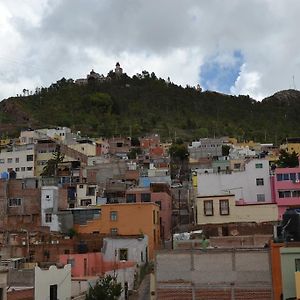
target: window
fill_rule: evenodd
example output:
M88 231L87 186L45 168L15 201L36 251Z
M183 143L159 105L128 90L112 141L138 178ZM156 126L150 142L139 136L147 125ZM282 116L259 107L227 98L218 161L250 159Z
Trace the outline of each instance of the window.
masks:
M283 174L277 174L276 177L277 177L277 181L282 181L283 179Z
M118 233L118 229L116 228L111 228L110 233L111 231L111 235L117 235Z
M79 188L82 189L83 187L82 183L81 185L80 183Z
M9 206L21 206L22 203L21 198L13 198L9 199Z
M55 300L59 299L57 297L57 286L56 284L54 285L50 285L50 296L49 300Z
M16 172L20 171L20 168L18 167L16 168L15 169Z
M207 216L212 216L214 215L213 206L213 200L204 200L204 215Z
M149 193L142 193L141 196L141 201L144 202L150 202L151 200L151 194Z
M156 215L154 209L153 211L153 224L157 223L156 222Z
M296 272L300 272L300 259L295 259L295 270Z
M257 202L265 202L265 194L257 194Z
M289 180L289 174L287 173L285 174L283 174L283 180Z
M264 184L264 179L262 178L256 178L256 185L259 186L263 186Z
M278 192L279 198L287 198L291 197L291 191L280 191Z
M229 215L229 203L228 199L223 199L225 200L219 200L219 203L220 215Z
M21 167L21 171L25 171L25 167Z
M300 190L295 190L293 191L292 192L292 197L300 197Z
M15 158L15 163L19 163L19 158Z
M75 266L75 259L73 258L68 258L67 260L67 264L70 264L72 268Z
M27 155L27 161L33 161L33 155Z
M290 174L290 179L291 181L295 181L296 179L296 173L290 173L289 176Z
M118 216L118 212L116 211L111 211L110 214L110 220L113 221L117 221Z
M126 248L123 248L119 249L119 260L122 260L127 261L128 259L128 249Z
M4 159L0 159L0 164L4 164L5 162L5 160Z
M154 243L156 243L156 230L154 228L153 231Z
M255 166L255 168L263 168L263 164L261 163L256 163Z
M144 254L142 250L141 253L141 262L144 262Z
M234 163L234 169L240 169L241 165L240 163Z
M33 168L31 167L27 167L27 171L32 171Z
M87 206L92 204L92 203L91 199L82 199L81 202L81 206Z
M46 213L45 216L45 222L47 223L51 223L52 221L52 214L50 213Z
M94 196L95 194L96 188L94 187L88 187L86 194L88 196Z
M12 160L14 159L10 158L7 158L7 163L12 163Z
M126 197L126 203L135 203L136 201L136 195L134 194L127 194Z

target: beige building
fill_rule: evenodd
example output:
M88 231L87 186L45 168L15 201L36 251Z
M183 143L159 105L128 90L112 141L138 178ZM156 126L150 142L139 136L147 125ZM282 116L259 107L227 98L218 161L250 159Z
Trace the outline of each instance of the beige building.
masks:
M77 184L77 190L76 188L77 196L77 207L82 206L96 205L97 203L97 185L87 184L79 183L81 184Z
M96 143L92 142L94 143L83 143L69 144L68 147L88 156L96 156Z
M240 222L254 222L259 223L264 222L277 221L278 217L278 211L276 203L259 203L243 205L237 205L235 201L234 195L230 194L226 195L204 196L198 196L196 199L196 221L198 225L211 224L235 223Z

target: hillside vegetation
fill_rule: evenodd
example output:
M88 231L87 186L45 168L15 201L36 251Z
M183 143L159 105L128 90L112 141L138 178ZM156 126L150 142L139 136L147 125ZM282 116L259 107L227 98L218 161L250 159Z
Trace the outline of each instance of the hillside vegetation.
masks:
M62 79L53 84L48 88L37 89L33 95L9 98L0 103L0 129L2 134L15 134L20 128L31 127L67 126L90 136L104 136L109 137L115 135L138 136L153 132L158 133L165 139L179 137L188 140L210 136L234 136L241 140L247 140L252 139L263 142L280 142L282 138L300 135L298 127L298 117L300 113L300 92L295 90L282 91L260 102L256 101L248 96L232 96L209 91L200 92L190 87L184 88L157 78L154 73L150 74L145 71L139 76L128 77L125 73L118 79L111 73L111 80L100 82L94 80L85 85L77 85L71 80Z

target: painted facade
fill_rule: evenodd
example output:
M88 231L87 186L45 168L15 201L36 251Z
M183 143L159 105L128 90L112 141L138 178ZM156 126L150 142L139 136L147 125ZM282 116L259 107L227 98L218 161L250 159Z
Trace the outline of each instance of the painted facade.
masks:
M282 219L283 214L287 208L295 206L300 206L300 166L295 168L276 168L272 177L271 178L271 182L273 187L273 191L275 202L277 203L278 207L279 218Z
M152 202L158 204L160 208L160 230L162 237L166 240L171 237L171 229L172 207L172 199L171 192L167 184L159 183L152 183L149 188L136 188L128 189L125 196L127 203L131 203Z
M37 266L35 268L35 286L34 295L35 295L34 299L44 300L53 299L67 300L71 299L71 265L67 264L62 268L58 268L54 265L50 266L49 269L42 269Z
M76 226L79 233L87 233L98 232L102 234L119 235L137 235L144 234L148 236L149 246L149 257L151 260L154 256L154 250L159 248L160 242L159 205L152 203L121 203L119 204L109 204L101 205L101 210L100 217L90 221L85 225Z
M83 206L96 205L97 203L97 191L98 193L97 185L80 183L81 184L77 184L76 191L76 195L77 207Z
M4 148L0 153L0 173L14 171L16 174L16 178L27 178L34 177L35 159L34 144L28 144L21 146L16 146L9 150Z
M215 196L205 196L196 198L196 218L197 224L201 225L210 224L223 224L227 223L248 222L256 222L256 223L277 221L278 217L278 212L276 203L263 204L265 203L257 203L246 205L239 205L235 203L234 195L217 195Z
M269 162L265 159L252 159L246 163L244 171L234 172L227 174L218 173L208 174L203 174L197 173L197 191L199 196L220 195L227 193L235 194L235 201L242 200L247 203L268 202L272 202L271 187L269 171Z

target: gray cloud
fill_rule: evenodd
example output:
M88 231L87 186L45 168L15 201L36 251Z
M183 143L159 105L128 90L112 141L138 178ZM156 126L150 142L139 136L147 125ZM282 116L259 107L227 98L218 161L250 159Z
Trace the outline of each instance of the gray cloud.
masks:
M220 61L225 54L237 50L241 51L245 60L238 77L231 89L232 93L244 93L260 99L278 90L292 87L292 75L300 81L300 55L298 51L300 44L296 34L300 23L298 16L300 2L296 0L261 0L243 1L237 0L225 1L215 0L205 1L193 0L189 1L171 0L161 1L157 0L151 1L135 0L124 1L74 0L54 0L10 1L6 0L0 6L0 24L5 29L0 35L0 44L6 46L0 50L0 98L16 94L26 86L33 89L37 85L47 85L63 76L75 78L82 77L92 68L104 74L111 70L116 61L120 61L126 72L131 75L144 69L155 72L159 76L166 77L170 76L173 81L182 85L199 83L201 78L201 67L209 57L220 55Z

